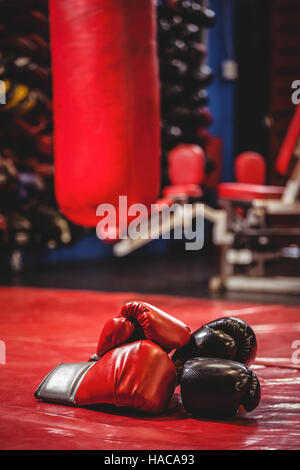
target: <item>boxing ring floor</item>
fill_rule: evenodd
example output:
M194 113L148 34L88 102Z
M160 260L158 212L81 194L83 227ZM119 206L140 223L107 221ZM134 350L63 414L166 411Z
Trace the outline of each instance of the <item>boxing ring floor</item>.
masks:
M300 449L300 363L300 350L300 306L264 305L169 296L130 293L106 293L87 291L34 288L2 287L0 291L0 339L6 347L6 355L2 347L2 360L0 366L0 449L86 450L92 449L115 450L267 450L273 449L290 450ZM184 321L193 331L202 324L223 316L236 316L249 323L257 334L258 344L258 356L253 368L260 379L262 390L262 399L258 408L250 413L240 415L228 421L195 419L186 414L180 402L180 391L177 387L168 411L162 416L150 417L109 406L78 408L38 402L33 395L37 386L46 374L60 362L84 362L94 353L99 334L105 321L117 313L123 303L134 299L147 301Z

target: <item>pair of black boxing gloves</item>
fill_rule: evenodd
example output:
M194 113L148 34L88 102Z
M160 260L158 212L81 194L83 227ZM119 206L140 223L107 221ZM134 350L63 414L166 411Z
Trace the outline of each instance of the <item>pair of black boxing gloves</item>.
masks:
M258 406L261 396L259 380L256 375L249 367L255 360L257 349L257 343L255 334L252 328L240 318L224 317L204 325L193 333L188 344L175 352L172 358L177 370L181 391L182 403L187 412L195 416L211 418L229 418L236 415L241 407L246 411L252 411Z
M255 360L257 348L256 335L248 324L237 318L225 317L206 324L192 333L186 325L171 315L145 302L133 301L124 305L118 315L106 321L100 335L96 352L88 361L80 363L61 363L47 375L36 390L35 397L40 400L75 406L82 406L98 404L112 404L116 406L127 407L152 415L167 411L176 386L180 384L182 403L186 411L196 417L216 418L221 419L228 418L236 415L242 406L247 412L255 409L260 402L260 384L255 374L249 367Z

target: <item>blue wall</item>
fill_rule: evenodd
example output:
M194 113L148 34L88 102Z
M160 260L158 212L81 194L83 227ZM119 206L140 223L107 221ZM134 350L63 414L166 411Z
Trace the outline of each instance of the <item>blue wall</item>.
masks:
M223 181L232 181L233 177L233 171L232 171L235 148L234 143L235 138L234 131L234 123L235 115L234 111L235 81L224 79L222 75L222 63L226 60L234 60L234 0L210 0L209 5L212 10L215 11L217 19L214 27L208 31L208 64L213 70L215 74L215 78L213 84L209 87L210 109L214 117L214 123L210 130L212 134L222 138L224 143L224 149L222 173L222 177Z

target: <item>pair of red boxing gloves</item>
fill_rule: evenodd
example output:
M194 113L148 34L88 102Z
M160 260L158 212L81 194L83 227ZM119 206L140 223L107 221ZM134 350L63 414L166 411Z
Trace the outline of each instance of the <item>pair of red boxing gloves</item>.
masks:
M166 411L173 395L176 385L180 384L183 405L187 412L197 416L212 416L225 417L235 415L241 404L248 412L258 405L260 398L260 388L258 379L248 367L255 359L257 345L255 335L251 327L241 320L234 318L222 318L203 326L192 334L187 326L176 318L145 302L133 301L123 306L118 316L107 321L100 336L96 353L86 363L61 363L47 375L35 391L35 397L43 401L76 406L85 406L97 404L110 404L120 407L129 407L148 414L155 415ZM175 350L173 356L168 355Z

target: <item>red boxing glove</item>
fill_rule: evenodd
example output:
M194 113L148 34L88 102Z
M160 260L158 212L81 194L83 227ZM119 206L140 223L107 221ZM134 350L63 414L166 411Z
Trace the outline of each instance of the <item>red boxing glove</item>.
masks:
M61 363L47 375L35 392L35 397L43 401L76 406L83 406L97 404L112 404L119 407L130 407L149 414L158 414L166 410L174 392L176 381L176 369L168 355L158 345L146 340L124 345L110 351L102 358L96 362L74 363Z
M141 339L147 339L156 343L167 352L169 352L185 345L190 339L191 334L189 328L182 322L161 310L145 302L133 301L125 304L117 317L109 320L104 325L98 344L96 353L90 360L97 360L104 355L107 351L127 342L131 342Z

